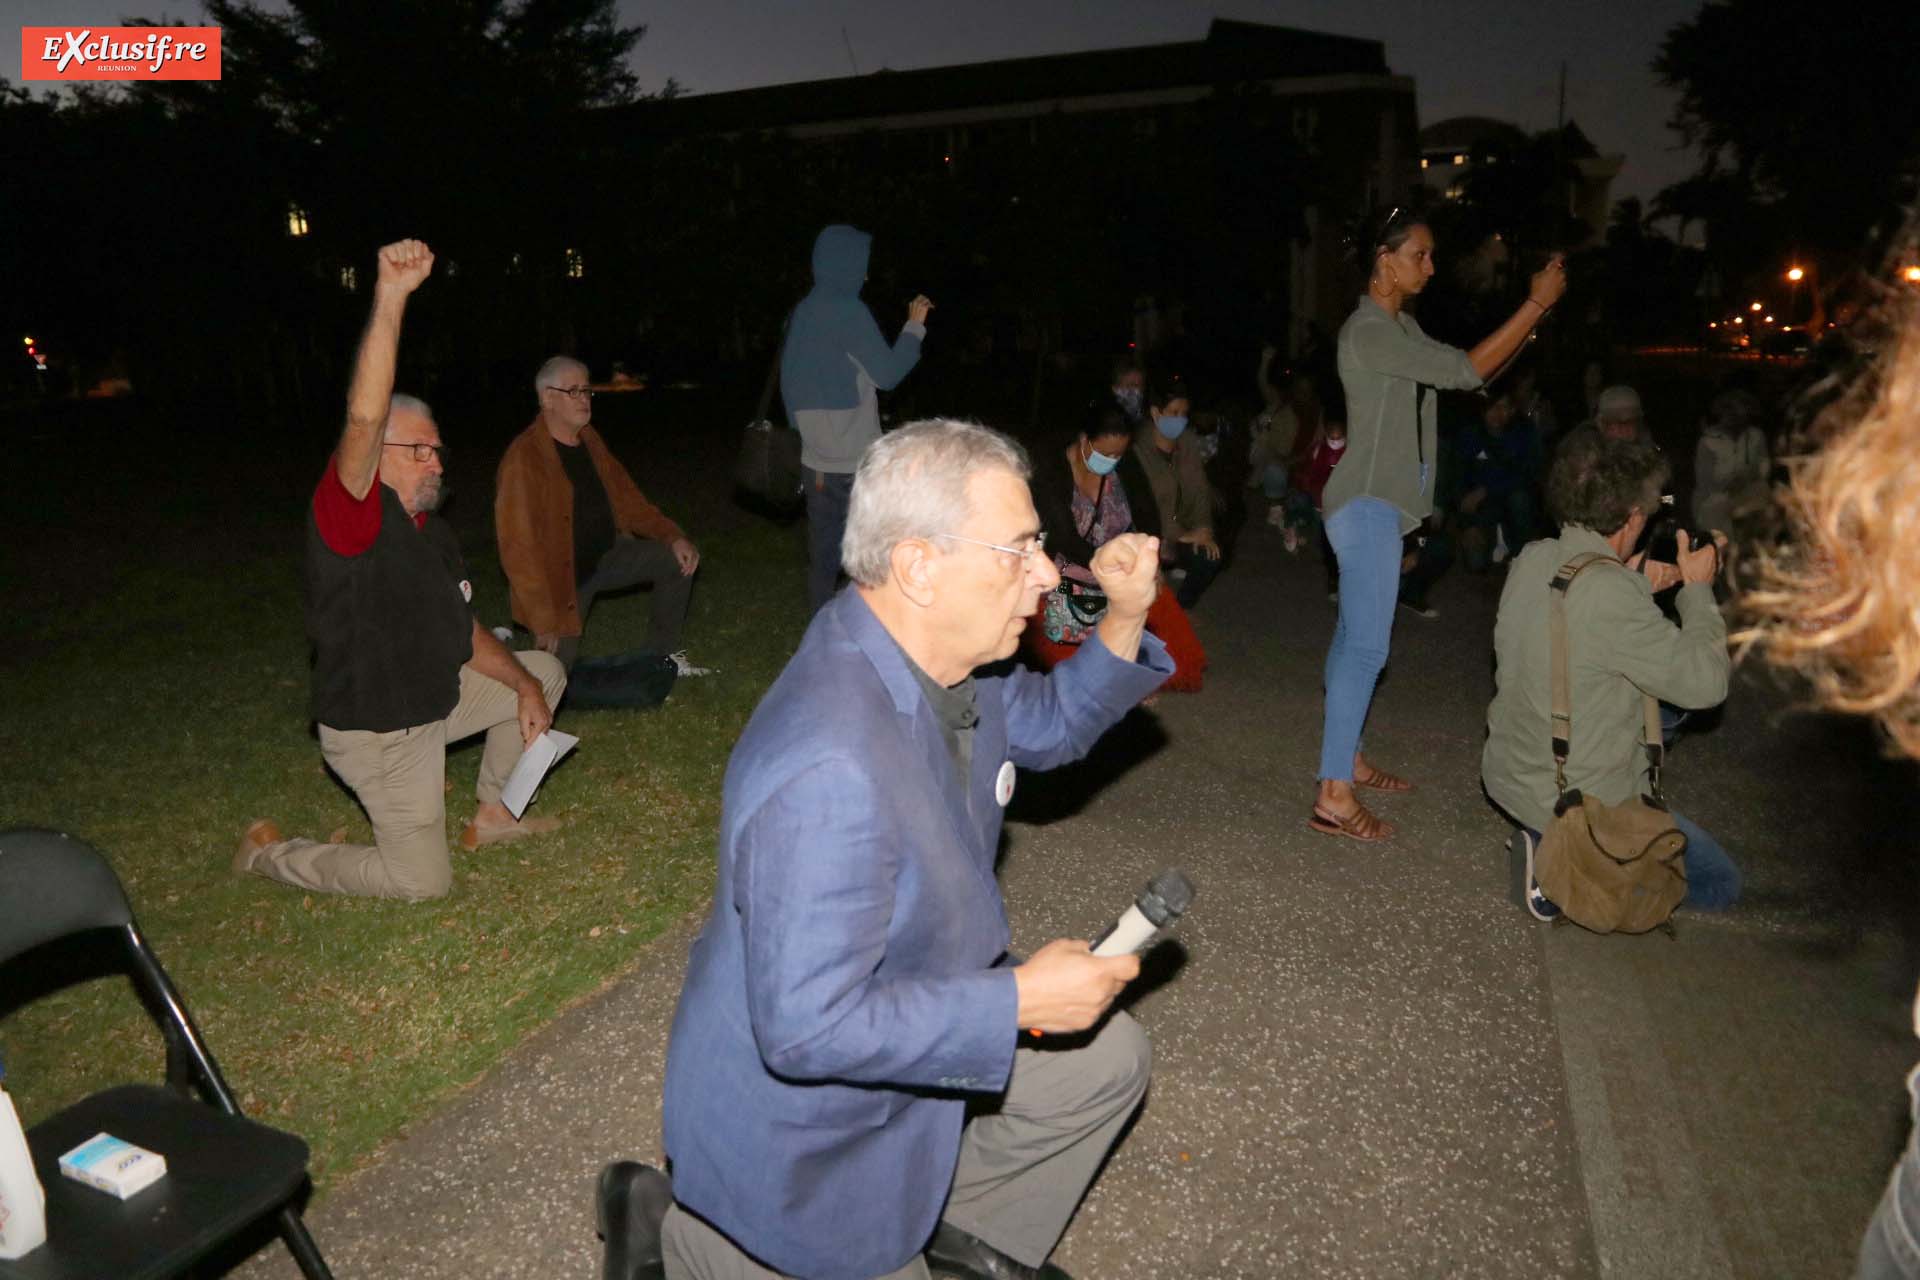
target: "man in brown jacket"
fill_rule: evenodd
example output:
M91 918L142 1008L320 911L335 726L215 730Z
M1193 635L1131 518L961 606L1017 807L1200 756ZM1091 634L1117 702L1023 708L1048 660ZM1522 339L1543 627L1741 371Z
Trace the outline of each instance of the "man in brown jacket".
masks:
M534 380L541 413L510 445L497 471L495 525L501 562L509 581L512 615L535 636L537 646L572 667L594 598L606 592L650 584L652 593L648 648L676 655L699 552L680 527L649 502L591 425L593 392L583 363L558 355L542 365ZM677 658L682 674L706 674Z

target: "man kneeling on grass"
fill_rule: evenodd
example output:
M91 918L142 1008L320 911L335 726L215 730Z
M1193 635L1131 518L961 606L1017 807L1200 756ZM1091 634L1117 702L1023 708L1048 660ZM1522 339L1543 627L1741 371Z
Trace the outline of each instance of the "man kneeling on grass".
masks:
M468 848L553 829L555 819L516 820L500 802L501 790L527 744L547 728L567 680L559 660L543 652L511 653L472 616L471 587L453 531L433 514L441 497L444 447L427 404L392 391L401 324L408 297L429 275L434 257L425 244L407 239L380 250L374 306L359 352L341 441L314 493L307 533L308 628L315 651L311 704L326 762L355 792L373 824L375 846L285 838L271 820L257 820L245 829L233 867L314 891L412 899L443 897L452 883L445 825L445 745L483 731L486 742L476 789L479 805L461 840Z

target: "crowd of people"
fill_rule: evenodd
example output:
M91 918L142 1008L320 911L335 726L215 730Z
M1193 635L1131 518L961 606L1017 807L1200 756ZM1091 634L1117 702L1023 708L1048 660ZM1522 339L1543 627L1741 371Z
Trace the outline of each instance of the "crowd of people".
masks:
M714 906L691 954L669 1045L664 1108L672 1174L622 1163L601 1184L611 1275L869 1277L1063 1277L1046 1259L1146 1089L1151 1052L1141 1027L1111 1006L1139 965L1066 938L1014 956L993 862L1016 775L1082 758L1113 723L1164 689L1199 692L1208 661L1190 618L1225 561L1190 388L1127 362L1037 459L996 430L942 417L883 433L876 395L913 371L934 304L917 296L891 343L861 298L871 239L836 225L814 245L814 287L789 317L779 368L788 417L803 441L812 623L736 745L726 774ZM1531 850L1570 790L1617 805L1649 785L1641 702L1661 699L1664 725L1725 698L1731 661L1716 585L1735 520L1770 501L1771 455L1750 393L1717 396L1695 456L1694 523L1663 550L1648 530L1668 515L1671 464L1651 441L1633 388L1599 388L1589 421L1562 435L1529 367L1502 381L1568 287L1563 262L1548 260L1509 319L1469 350L1430 339L1408 307L1434 273L1435 240L1424 221L1395 209L1358 243L1367 290L1336 339L1336 385L1261 357L1247 464L1288 552L1319 547L1339 614L1325 664L1320 764L1304 820L1314 833L1371 843L1396 834L1367 804L1417 785L1367 756L1362 737L1398 607L1432 618L1427 592L1456 557L1469 572L1508 565L1492 640L1497 675L1481 766L1486 793ZM495 523L515 617L530 641L516 653L475 619L460 547L436 513L445 447L429 406L392 389L405 305L434 265L426 245L406 240L384 248L341 437L310 500L307 549L314 715L325 760L367 808L375 845L288 838L263 819L244 832L235 868L312 890L423 899L449 891L443 753L452 740L486 734L469 847L553 828L505 809L500 790L522 751L552 724L596 597L642 584L652 590L651 647L676 651L700 551L641 490L593 427L586 366L560 355L535 373L538 414L499 463ZM1815 666L1834 704L1879 715L1915 751L1920 628L1907 604L1920 574L1903 524L1920 500L1875 489L1885 459L1913 457L1920 350L1911 332L1870 413L1795 484L1809 553L1771 561L1771 651ZM1725 909L1741 892L1734 859L1678 812L1688 906ZM1876 1239L1894 1250L1920 1209L1895 1178ZM1441 433L1444 391L1483 391L1476 420ZM1564 605L1567 674L1556 678L1552 594ZM1549 920L1559 908L1530 883L1528 909Z

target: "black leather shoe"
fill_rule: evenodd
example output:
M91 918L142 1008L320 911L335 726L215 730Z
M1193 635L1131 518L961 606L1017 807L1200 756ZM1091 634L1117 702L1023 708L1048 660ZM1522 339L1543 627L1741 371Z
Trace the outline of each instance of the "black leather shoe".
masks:
M671 1183L666 1172L634 1161L618 1161L607 1166L599 1177L596 1199L598 1231L605 1244L602 1280L665 1280L661 1242L661 1222L673 1202Z
M958 1280L1072 1280L1069 1275L1048 1261L1036 1269L1021 1263L967 1232L942 1220L924 1253L930 1267L936 1275Z

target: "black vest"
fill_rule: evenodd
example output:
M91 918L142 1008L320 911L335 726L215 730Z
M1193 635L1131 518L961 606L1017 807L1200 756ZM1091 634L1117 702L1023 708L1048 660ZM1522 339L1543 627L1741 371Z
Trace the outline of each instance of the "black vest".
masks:
M342 556L326 546L309 507L307 537L308 631L315 650L311 709L314 720L333 729L386 732L446 719L459 701L459 668L471 658L473 621L468 602L468 580L457 540L445 522L432 516L417 528L392 489L376 480L382 506L381 530L371 548L357 556Z

